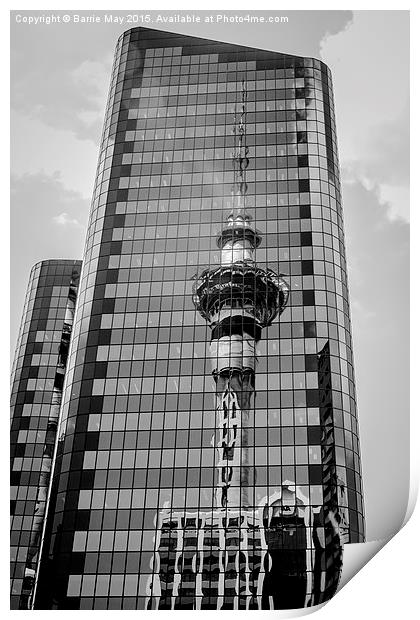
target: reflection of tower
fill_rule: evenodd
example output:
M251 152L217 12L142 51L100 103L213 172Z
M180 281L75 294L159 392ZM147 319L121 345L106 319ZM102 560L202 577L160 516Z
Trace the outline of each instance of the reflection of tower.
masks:
M218 453L218 478L215 502L216 508L237 509L250 506L254 479L251 455L253 448L249 441L249 412L255 384L256 344L260 340L262 328L268 326L287 303L288 288L285 282L271 270L258 268L255 263L254 252L261 242L261 237L252 227L245 209L247 186L245 177L248 164L248 149L245 138L246 91L243 85L242 106L239 123L235 128L236 142L233 157L235 176L233 191L234 206L226 225L218 236L217 244L221 251L221 266L214 269L205 270L197 280L194 297L195 308L209 324L212 330L210 350L213 376L216 383L218 419L218 435L215 439Z
M217 425L214 441L217 456L213 512L181 515L168 511L161 511L156 545L160 576L159 583L151 583L154 596L160 595L159 608L190 608L253 609L273 606L273 596L277 586L274 575L279 572L289 577L294 586L297 575L302 595L297 598L283 595L282 603L274 606L297 607L304 604L306 589L305 577L308 523L308 509L287 484L266 508L254 506L255 471L253 461L252 424L250 420L251 401L255 387L256 349L263 328L269 326L286 305L289 291L286 282L271 270L258 267L253 256L261 242L261 236L252 226L245 209L247 187L245 176L249 160L245 137L246 92L243 84L240 120L234 129L236 141L233 157L234 166L233 209L217 239L217 245L221 251L221 266L203 271L196 281L193 300L198 312L209 323L211 330L210 354L217 398ZM301 552L297 554L296 542L300 537ZM281 566L273 573L276 559Z
M240 121L235 130L237 139L233 156L235 179L233 187L234 207L225 226L218 237L217 244L221 251L221 266L216 268L205 270L196 281L194 301L197 310L209 324L212 330L210 350L213 376L216 383L218 422L218 431L215 439L218 455L218 477L215 504L218 509L237 509L250 507L254 478L252 462L252 444L249 440L249 413L255 384L256 344L260 339L262 328L267 327L285 307L289 289L283 279L269 269L261 269L255 264L254 252L261 242L261 237L252 227L245 209L247 187L245 176L249 160L245 137L246 91L243 85Z
M250 506L249 494L254 484L251 456L252 446L248 442L249 411L254 390L256 358L255 346L261 336L261 329L269 325L287 300L287 287L283 280L270 270L264 270L256 266L252 254L262 238L251 228L248 216L238 213L234 219L233 213L218 239L218 245L222 251L221 267L203 272L197 282L195 300L196 308L209 323L212 330L210 350L217 395L218 431L216 442L218 453L218 484L215 502L218 508L236 508Z

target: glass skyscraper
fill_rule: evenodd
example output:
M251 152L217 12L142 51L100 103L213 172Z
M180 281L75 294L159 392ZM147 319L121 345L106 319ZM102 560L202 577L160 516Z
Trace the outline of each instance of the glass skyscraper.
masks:
M55 444L61 399L81 265L81 261L63 260L46 260L34 265L30 275L12 371L11 417L11 607L26 609L32 593L39 556L40 544Z
M122 34L117 43L62 399L54 468L41 556L32 603L35 609L269 609L315 606L333 595L340 576L343 544L364 540L363 506L343 225L330 69L320 61L138 27Z

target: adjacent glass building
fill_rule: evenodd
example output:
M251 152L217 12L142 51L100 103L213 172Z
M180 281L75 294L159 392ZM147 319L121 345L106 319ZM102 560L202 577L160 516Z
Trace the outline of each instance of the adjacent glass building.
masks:
M37 263L32 269L29 280L12 372L11 419L11 609L27 609L32 595L36 570L38 564L41 535L44 522L45 509L57 428L62 391L81 265L81 261L63 260L48 260Z
M38 609L256 609L295 608L319 604L333 594L339 581L343 543L364 541L363 505L346 267L331 75L329 69L320 61L137 27L124 33L117 43L64 388L48 514L33 606ZM233 234L230 261L224 259L225 242L217 242L234 212L232 151L236 148L239 102L246 91L246 212L237 237L250 243L237 258ZM251 274L251 292L224 295L223 302L215 301L219 318L211 323L197 305L198 286L220 286L213 277L222 264L228 265L227 287ZM269 272L284 282L281 317L255 326L257 290L260 305L283 284L268 285ZM233 364L234 348L229 349L230 364L215 366L214 343L235 336L241 361ZM233 381L234 369L236 386L223 423L220 390ZM233 512L222 496L227 483L236 488Z

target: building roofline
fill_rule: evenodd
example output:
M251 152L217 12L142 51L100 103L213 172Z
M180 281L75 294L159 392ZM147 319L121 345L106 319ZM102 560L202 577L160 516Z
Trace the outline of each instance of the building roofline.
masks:
M55 264L73 264L75 265L82 264L82 259L58 259L54 258L56 259L45 259L38 261L32 265L31 269L30 270L30 274L32 274L35 269L39 266Z
M209 43L218 43L230 45L239 49L244 48L244 50L255 50L260 52L307 60L317 61L326 68L329 75L331 78L331 70L327 64L319 58L312 56L304 56L275 50L256 47L235 43L229 41L216 39L210 39L199 36L185 34L177 32L162 30L155 28L149 28L141 26L137 26L126 30L118 37L116 45L118 45L119 41L127 34L138 31L159 33L161 35L169 35L168 40L174 36L177 37L185 37L196 40Z

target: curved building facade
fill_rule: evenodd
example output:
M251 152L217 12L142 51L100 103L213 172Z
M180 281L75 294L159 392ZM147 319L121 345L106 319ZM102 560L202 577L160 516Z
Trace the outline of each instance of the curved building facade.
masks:
M11 377L11 561L11 609L30 609L46 509L47 497L57 433L60 406L81 266L81 261L65 260L46 260L35 264L30 274Z
M34 607L61 609L249 609L295 608L319 604L334 594L340 575L343 544L364 541L362 489L342 211L330 70L320 61L137 27L124 33L117 43L64 390L53 483ZM216 245L234 207L232 153L236 145L240 94L246 88L246 213L260 244L243 232L240 249L227 237ZM257 311L277 296L280 285L289 292L280 320L276 311L270 321L255 322ZM231 293L216 297L221 277ZM236 278L241 292L233 294L232 282ZM248 275L251 282L248 294L243 287ZM239 428L235 405L242 409ZM229 512L228 497L233 502L235 514Z

